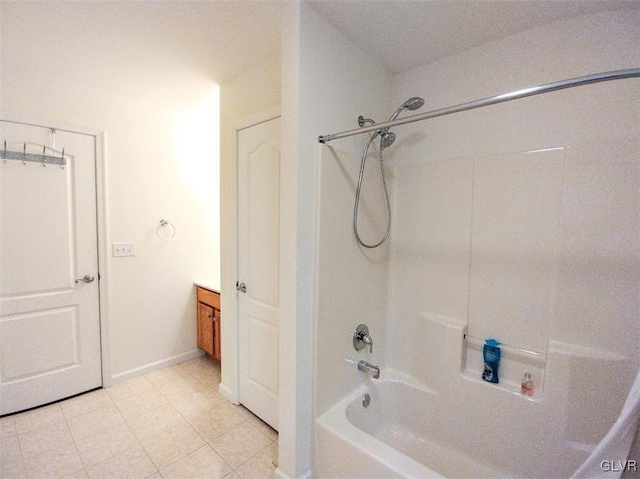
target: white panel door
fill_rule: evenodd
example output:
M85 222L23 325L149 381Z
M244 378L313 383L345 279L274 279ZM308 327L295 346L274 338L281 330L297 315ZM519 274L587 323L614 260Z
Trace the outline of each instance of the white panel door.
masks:
M239 291L238 305L239 317L239 392L240 402L274 428L278 429L278 341L279 319L279 238L280 150L280 119L278 118L241 130L238 134L238 185L239 281L247 286L245 292Z
M65 147L66 167L13 160L0 161L0 415L35 407L102 386L97 245L95 158L95 136L57 131L55 137L57 149ZM53 134L51 129L0 120L0 147L12 151L42 154L44 146L52 147ZM89 274L95 280L75 282ZM54 156L50 149L46 154Z

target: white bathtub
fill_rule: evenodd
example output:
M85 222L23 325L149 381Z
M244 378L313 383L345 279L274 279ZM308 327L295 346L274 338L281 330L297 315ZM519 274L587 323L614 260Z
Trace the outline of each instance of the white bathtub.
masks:
M466 347L463 324L425 318L424 324L431 326L423 335L431 341L423 348L416 350L414 357L421 365L428 364L429 368L410 365L408 372L387 368L381 369L381 379L374 379L358 371L354 360L345 361L345 365L352 374L354 389L317 418L313 470L315 479L470 478L508 478L565 479L572 476L609 430L621 409L638 367L630 360L617 354L550 340L535 392L532 397L521 395L518 381L523 371L533 366L506 353L500 385L481 380L481 352ZM599 394L591 394L591 385L600 383L608 385L598 389ZM366 409L362 404L362 398L367 392L372 400Z
M377 478L383 479L398 478L465 478L476 477L505 478L509 476L459 452L457 445L438 442L438 438L448 436L438 429L449 427L434 407L436 393L420 385L411 385L401 381L381 380L362 387L355 393L337 404L318 419L316 477L336 479ZM365 408L361 402L365 393L370 395L370 405ZM467 418L458 418L463 422Z

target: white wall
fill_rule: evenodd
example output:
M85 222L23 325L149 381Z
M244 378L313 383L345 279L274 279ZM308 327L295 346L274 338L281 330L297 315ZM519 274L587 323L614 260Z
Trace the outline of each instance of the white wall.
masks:
M329 149L316 143L319 134L357 125L357 115L363 114L379 117L388 107L384 93L390 81L383 69L361 52L341 34L331 27L311 8L304 4L289 4L284 20L283 36L283 134L282 251L288 251L281 268L282 288L280 343L281 347L280 370L280 449L279 474L289 477L307 477L310 473L312 446L312 401L328 402L333 386L332 373L344 377L343 360L349 351L340 347L350 343L352 331L361 319L346 311L339 311L341 305L349 304L343 299L354 295L353 286L360 292L365 288L361 284L336 289L314 300L315 285L329 285L333 277L333 266L339 257L331 258L329 242L323 243L321 256L316 256L317 210L316 196L319 178L324 172L320 151ZM349 188L347 175L332 171L342 183L337 189ZM366 296L381 307L385 299ZM351 172L357 171L358 163L350 163ZM322 395L322 399L313 397L313 389ZM357 141L351 144L356 151L361 143ZM340 323L342 329L326 327ZM344 193L336 193L335 198L338 202ZM337 224L330 221L322 228ZM314 369L316 385L312 384ZM315 314L317 329L313 328Z
M152 363L197 354L196 338L194 278L218 278L219 262L218 199L219 195L218 134L219 87L195 67L172 73L173 55L155 59L158 52L145 52L146 30L110 31L104 18L119 14L110 5L98 3L81 5L18 2L2 4L2 37L1 86L3 110L17 116L105 131L106 137L107 249L113 241L135 241L137 256L128 258L109 258L106 281L109 287L109 324L112 374L117 377ZM156 228L161 218L168 218L176 227L176 237L166 242L156 236Z
M303 370L312 371L313 363L309 353L298 355L299 347L302 343L301 331L311 332L310 319L307 315L298 316L298 293L299 289L298 268L298 194L299 132L301 28L301 5L297 2L289 2L284 10L282 29L282 119L280 219L281 251L288 253L281 255L280 262L279 386L279 457L275 477L288 478L301 478L309 475L312 419L311 414L311 379L301 380Z
M318 292L315 304L316 324L316 375L316 411L318 415L360 382L363 375L356 370L357 359L379 361L383 350L383 329L386 306L387 244L373 250L360 247L354 238L352 224L354 201L362 149L369 137L362 136L326 146L310 143L306 161L317 168L317 218L316 287ZM390 78L383 68L320 18L314 18L310 10L304 27L314 45L323 44L323 49L307 46L307 53L301 58L306 80L303 91L306 107L301 107L306 138L316 139L311 134L326 134L357 127L359 114L382 122L388 114ZM386 211L380 183L380 172L377 158L378 142L374 142L365 173L359 208L359 234L367 243L375 243L383 236L386 226ZM374 343L374 354L355 351L352 345L352 333L360 323L368 324Z

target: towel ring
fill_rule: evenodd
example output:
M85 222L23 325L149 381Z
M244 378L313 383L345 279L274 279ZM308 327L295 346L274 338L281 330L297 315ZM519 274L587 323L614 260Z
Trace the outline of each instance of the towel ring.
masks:
M165 219L161 219L156 229L156 233L158 237L164 240L168 240L174 237L176 232L176 228L172 223ZM162 234L163 230L168 227L170 228L170 232L167 234Z

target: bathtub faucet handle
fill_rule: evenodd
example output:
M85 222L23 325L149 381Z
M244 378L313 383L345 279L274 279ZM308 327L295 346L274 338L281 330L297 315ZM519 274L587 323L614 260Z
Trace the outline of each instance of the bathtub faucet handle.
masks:
M373 350L373 341L370 336L368 327L364 324L360 324L354 332L353 337L353 345L355 350L359 351L363 349L368 346L371 354Z
M371 354L373 351L373 340L368 335L364 335L361 340L364 344L369 346L370 352Z

